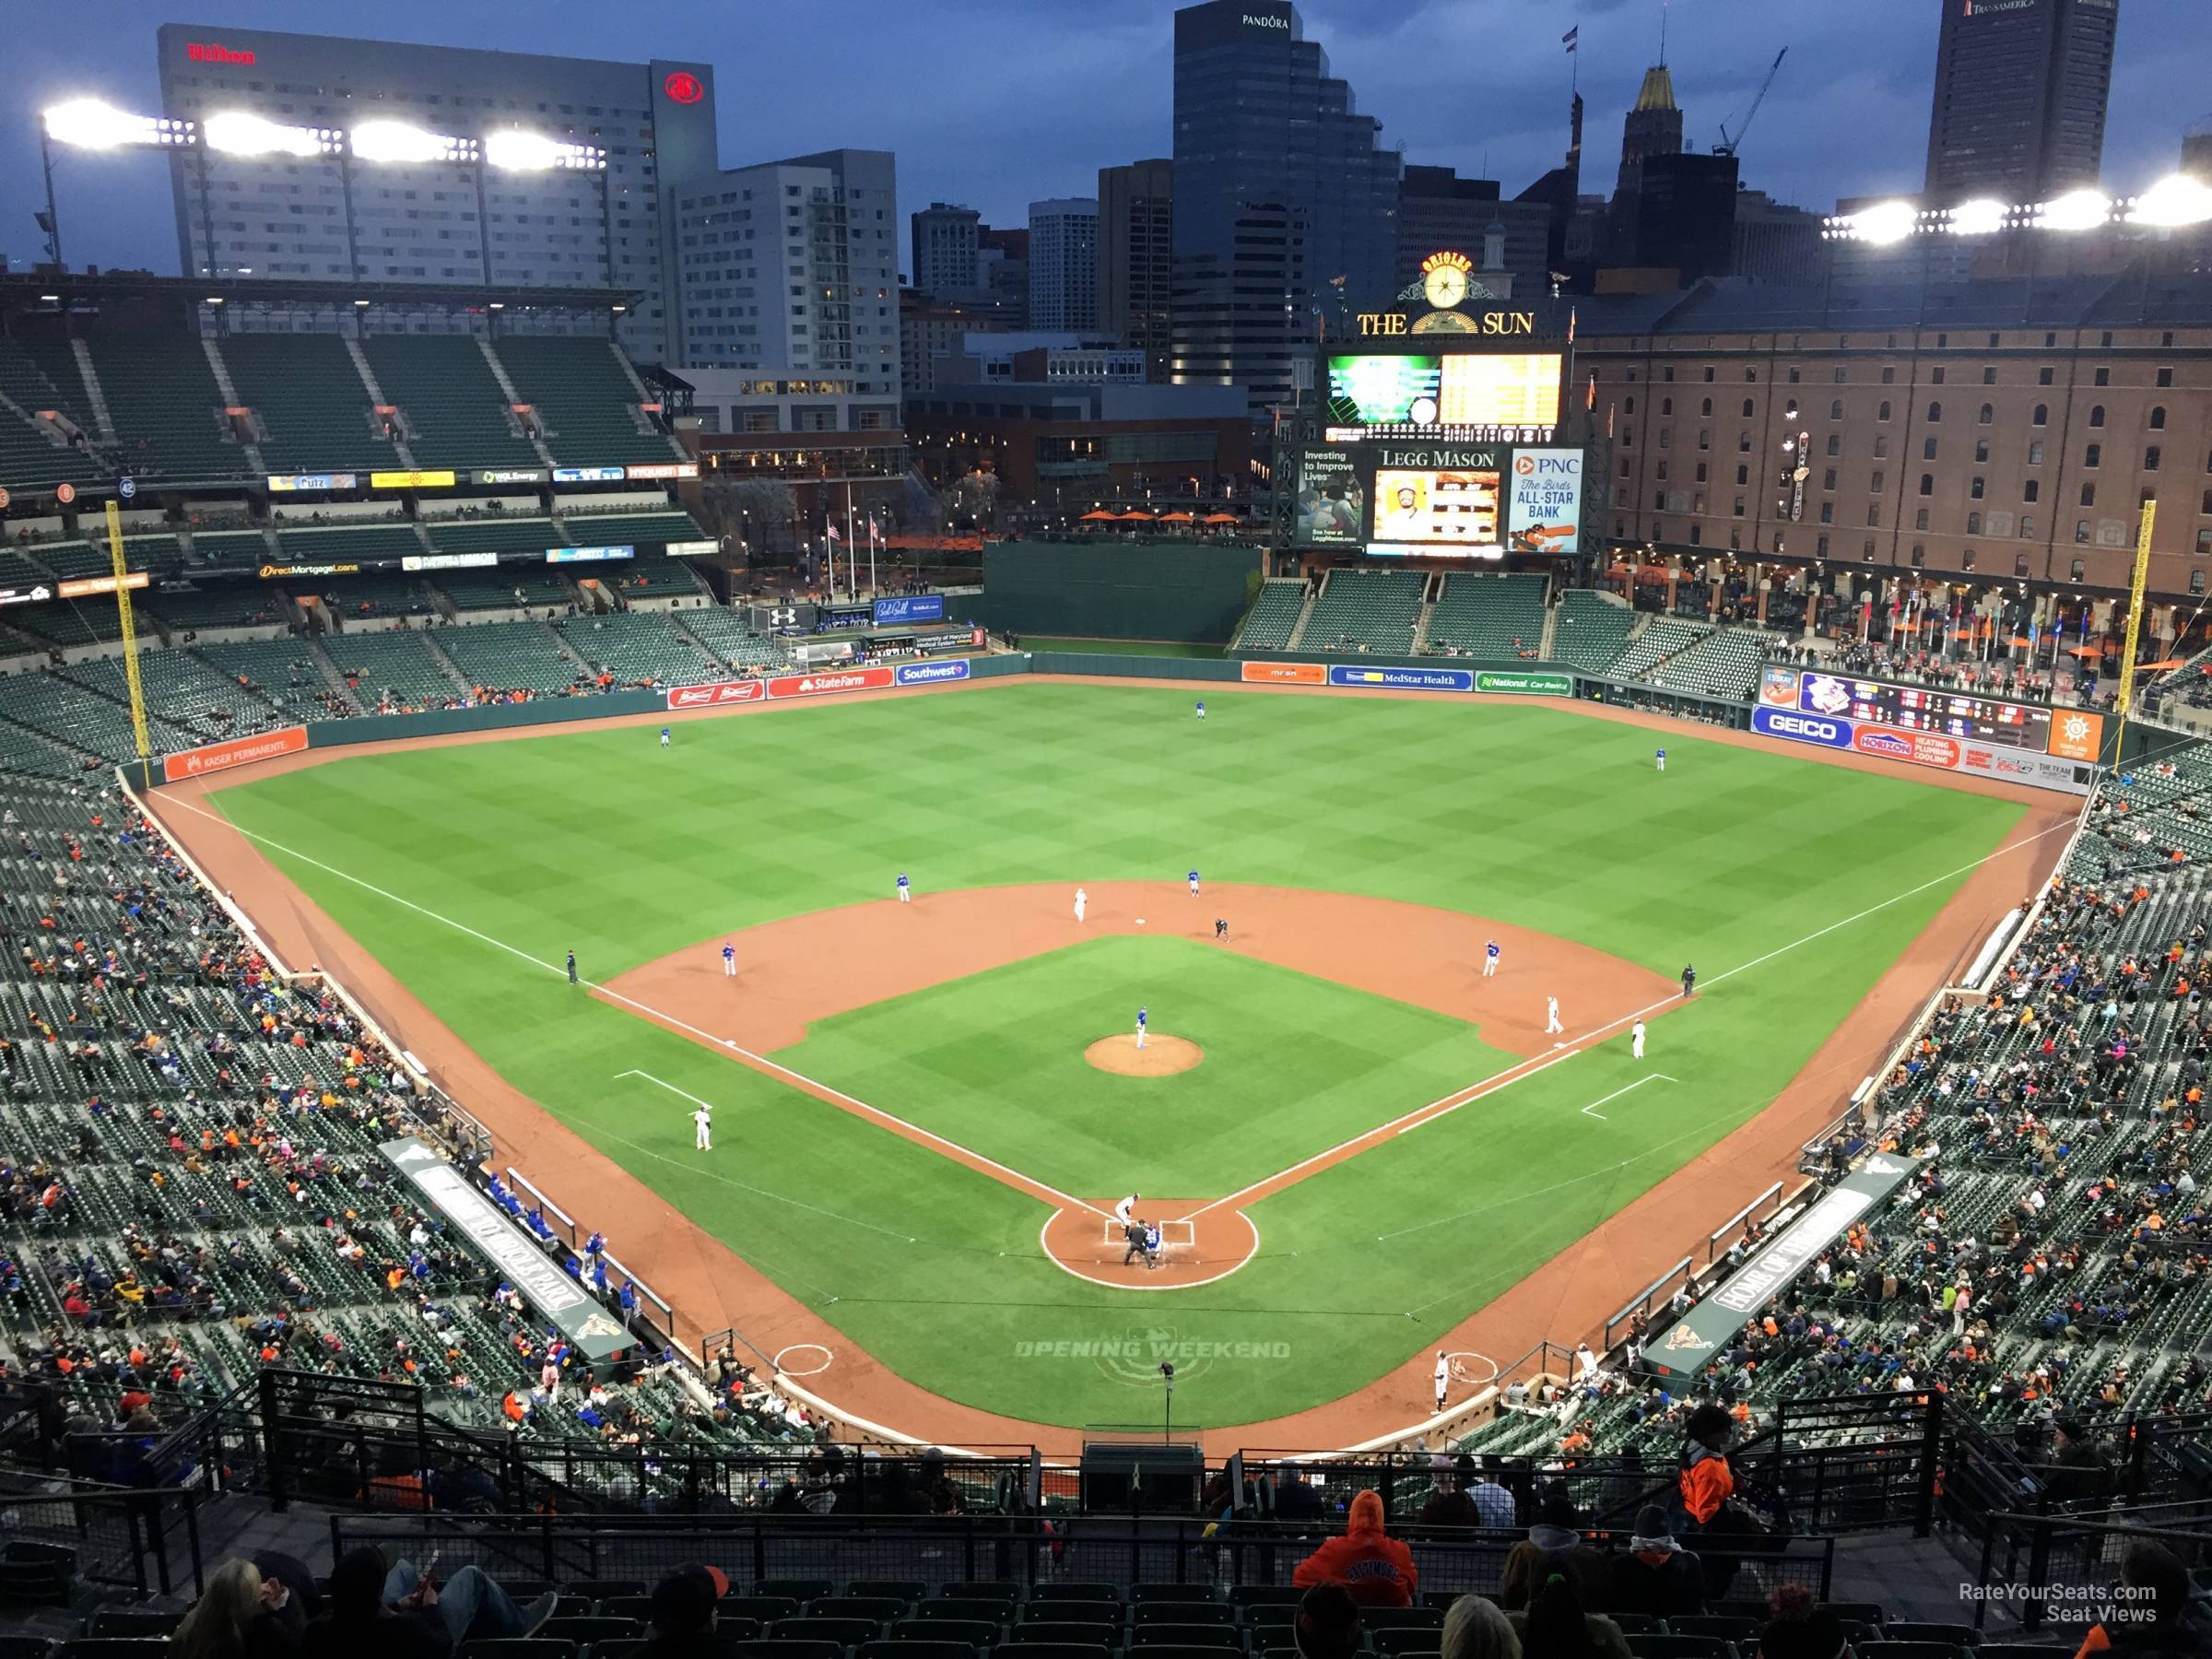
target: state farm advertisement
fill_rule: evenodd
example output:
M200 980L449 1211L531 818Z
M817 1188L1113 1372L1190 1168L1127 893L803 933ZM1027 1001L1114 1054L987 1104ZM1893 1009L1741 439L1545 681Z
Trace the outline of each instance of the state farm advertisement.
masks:
M697 710L753 702L762 700L766 694L765 683L757 679L668 688L665 706L671 711Z
M885 688L894 684L894 670L888 666L871 666L865 668L773 677L767 682L770 697L776 699L815 696L865 689Z

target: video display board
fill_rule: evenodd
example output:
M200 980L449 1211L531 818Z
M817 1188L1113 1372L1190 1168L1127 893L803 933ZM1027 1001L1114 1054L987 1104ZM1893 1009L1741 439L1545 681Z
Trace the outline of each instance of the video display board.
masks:
M1550 437L1559 421L1564 359L1558 352L1450 352L1331 354L1325 363L1327 393L1324 437L1329 443L1353 443L1378 439L1417 439L1541 441Z
M1495 556L1503 552L1499 496L1500 473L1494 467L1421 468L1379 467L1374 475L1373 543L1430 546L1446 554L1460 551Z
M2061 710L1971 695L1936 687L1900 685L1771 665L1762 672L1759 695L1760 705L1848 721L1861 739L1855 746L1868 752L1889 752L1877 737L1881 728L1971 743L2007 747L2088 763L2096 761L2102 737L2103 716L2085 711Z

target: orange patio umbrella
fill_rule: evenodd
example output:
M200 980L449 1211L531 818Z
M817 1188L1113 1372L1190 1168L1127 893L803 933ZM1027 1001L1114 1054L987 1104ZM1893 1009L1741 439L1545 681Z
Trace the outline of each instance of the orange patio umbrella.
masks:
M1095 510L1081 515L1079 522L1109 522L1113 521L1119 516L1110 511Z
M1165 524L1170 523L1188 524L1195 522L1193 514L1186 512L1177 511L1168 512L1160 515L1159 522Z
M1135 520L1149 521L1153 516L1148 511L1131 509L1115 516L1124 521Z
M1215 512L1206 515L1201 522L1207 524L1234 524L1239 522L1237 514L1225 512Z

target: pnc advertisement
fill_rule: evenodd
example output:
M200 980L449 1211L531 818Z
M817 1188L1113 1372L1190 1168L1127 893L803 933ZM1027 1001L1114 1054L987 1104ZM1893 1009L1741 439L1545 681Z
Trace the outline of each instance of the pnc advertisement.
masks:
M1507 541L1515 552L1572 555L1578 551L1583 456L1581 449L1531 449L1514 451L1510 468Z

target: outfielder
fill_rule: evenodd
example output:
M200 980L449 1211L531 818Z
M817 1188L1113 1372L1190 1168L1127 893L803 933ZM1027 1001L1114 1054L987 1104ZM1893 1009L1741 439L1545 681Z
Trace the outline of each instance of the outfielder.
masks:
M1079 924L1085 921L1088 902L1087 891L1079 886L1074 896L1074 919Z
M1495 977L1498 969L1500 954L1500 947L1495 939L1491 939L1486 943L1483 977Z
M726 941L721 951L724 977L735 977L735 952L734 942Z
M1141 1005L1135 1018L1135 1045L1138 1050L1143 1050L1146 1046L1148 1017L1147 1008Z
M908 876L902 871L897 877L896 884L898 901L902 904L911 903L911 887Z
M695 1126L695 1150L711 1150L711 1111L702 1104L694 1111L693 1116Z
M1663 747L1656 750L1655 759L1656 771L1664 775L1666 766L1666 754Z
M1632 1057L1640 1060L1644 1057L1645 1042L1645 1023L1641 1018L1634 1021L1631 1030L1631 1048Z
M1202 722L1206 718L1206 704L1200 700L1195 706L1196 718Z
M671 729L664 725L660 732L660 747L665 748L671 746Z
M1547 996L1547 1023L1545 1029L1547 1034L1563 1033L1564 1028L1560 1021L1559 1001L1556 996Z

